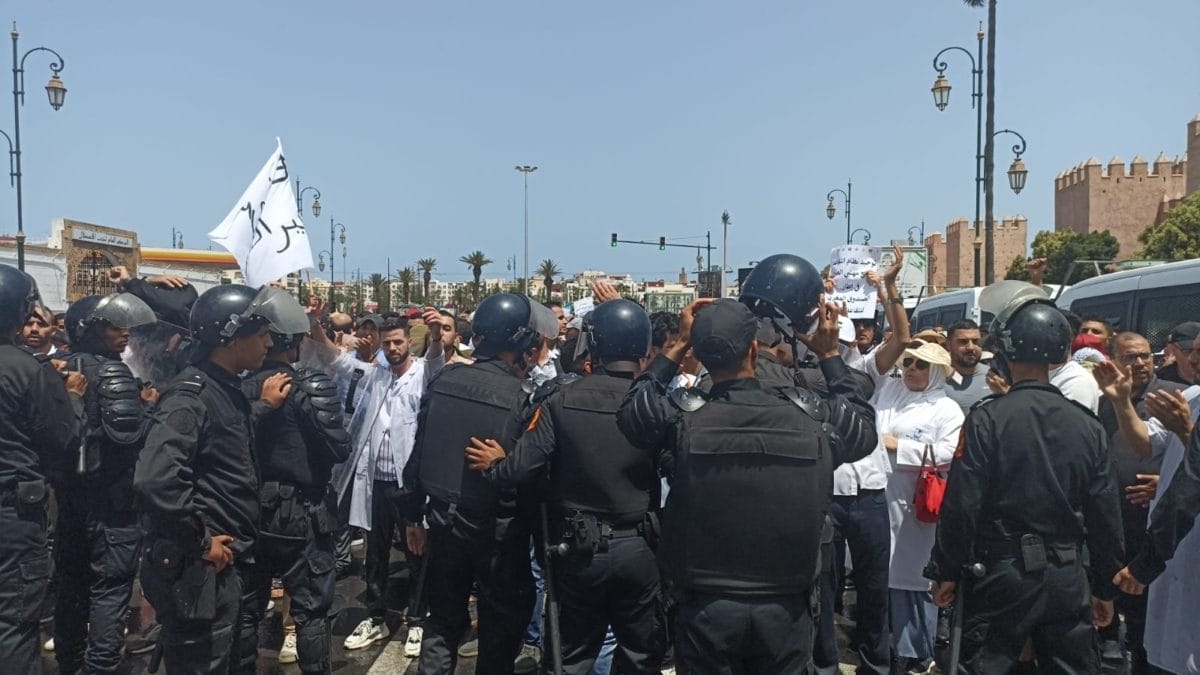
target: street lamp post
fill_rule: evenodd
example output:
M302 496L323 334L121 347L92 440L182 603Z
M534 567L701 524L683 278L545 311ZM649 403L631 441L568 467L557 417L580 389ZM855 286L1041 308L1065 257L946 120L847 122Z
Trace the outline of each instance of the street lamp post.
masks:
M995 276L993 194L994 172L992 168L993 139L1000 134L1009 133L1017 136L1019 142L1013 145L1014 159L1007 173L1010 187L1018 195L1024 187L1028 172L1021 158L1026 149L1025 139L1018 133L1008 129L993 132L987 139L987 146L983 146L985 124L983 118L983 42L985 35L981 25L977 35L977 56L962 47L948 47L938 52L933 61L934 68L938 75L931 89L936 107L943 111L948 105L951 86L944 75L947 65L940 57L948 51L961 51L970 58L972 65L972 106L977 111L976 138L976 149L975 238L978 240L980 223L980 206L981 192L986 202L983 273L981 279L978 241L974 247L976 255L974 286L992 282ZM990 131L994 126L990 106L986 128Z
M524 283L527 287L529 278L529 241L528 218L528 175L539 168L534 165L518 165L513 168L523 174L524 184L524 250L523 273Z
M334 281L333 251L335 250L335 231L340 227L340 243L343 244L343 251L346 240L346 229L344 225L340 223L336 223L331 216L330 235L330 284L333 285ZM346 257L343 252L343 258ZM345 278L345 270L343 275Z
M726 297L727 253L728 255L728 228L732 221L727 210L722 213L721 221L723 228L722 263L720 282L720 297Z
M846 241L847 244L851 243L851 190L852 184L848 178L847 186L844 191L838 188L829 191L827 195L828 203L826 209L827 216L831 221L836 214L836 208L833 201L833 195L840 193L844 198L844 205L847 232Z
M923 246L925 241L924 232L925 224L922 219L920 226L911 226L907 231L908 235L908 242L910 246L914 244L913 230L919 230L919 240Z
M856 228L850 236L848 236L847 243L849 243L854 235L860 232L864 233L863 244L864 246L869 244L872 235L871 235L870 231L864 228Z
M985 35L981 24L977 36L977 55L973 55L966 48L955 46L944 48L934 56L933 65L938 75L931 89L936 107L940 112L948 106L951 87L944 74L948 64L940 58L949 51L960 51L970 59L972 67L971 93L972 107L976 111L975 205L973 227L977 239L981 222L981 195L983 187L983 168L984 156L982 143L983 131L983 43ZM979 274L979 264L976 260L974 285L979 287L981 280ZM975 248L977 256L979 247Z
M24 102L24 62L33 52L44 51L54 55L56 60L51 62L50 69L53 75L45 87L51 107L55 110L60 109L64 103L67 90L58 76L65 64L64 59L55 51L49 48L40 46L29 50L19 57L19 33L14 22L11 34L13 49L13 98L14 118L13 137L10 141L10 174L15 180L17 195L17 245L18 269L24 270L24 257L25 234L23 228L23 207L20 130L19 111Z
M305 192L312 191L314 195L311 209L314 217L319 217L321 210L321 206L320 201L321 193L319 189L313 186L307 186L301 189L301 182L298 176L296 178L296 188L295 193L297 205L297 214L302 216L303 210L303 196Z
M180 249L184 248L184 244L181 232L172 227L172 243L171 247L176 249Z

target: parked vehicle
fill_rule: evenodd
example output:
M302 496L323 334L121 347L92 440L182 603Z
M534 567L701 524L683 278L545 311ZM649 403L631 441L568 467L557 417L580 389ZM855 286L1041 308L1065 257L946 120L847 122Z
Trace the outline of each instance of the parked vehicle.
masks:
M1126 330L1135 331L1145 336L1155 351L1161 350L1171 329L1182 322L1200 320L1200 258L1107 274L1081 281L1062 292L1056 301L1059 307L1070 310L1081 317L1095 316L1106 320L1118 331Z

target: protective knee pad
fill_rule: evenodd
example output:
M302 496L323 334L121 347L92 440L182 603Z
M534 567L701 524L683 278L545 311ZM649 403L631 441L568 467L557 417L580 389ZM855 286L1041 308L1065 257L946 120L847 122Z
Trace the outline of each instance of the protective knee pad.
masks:
M297 648L299 665L302 672L328 672L330 667L331 626L324 618L307 621L304 626L297 626Z

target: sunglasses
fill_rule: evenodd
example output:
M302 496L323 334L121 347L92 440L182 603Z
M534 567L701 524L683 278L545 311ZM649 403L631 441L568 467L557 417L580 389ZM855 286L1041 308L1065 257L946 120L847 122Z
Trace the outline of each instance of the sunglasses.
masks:
M915 364L917 370L922 371L929 369L930 363L910 357L902 360L902 365L905 369L911 367Z

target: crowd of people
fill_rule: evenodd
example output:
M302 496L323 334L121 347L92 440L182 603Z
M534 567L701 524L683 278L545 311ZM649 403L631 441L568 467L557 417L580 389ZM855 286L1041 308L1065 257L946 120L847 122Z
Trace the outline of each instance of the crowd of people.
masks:
M453 673L461 656L474 656L479 673L836 673L846 656L837 638L846 629L859 673L1099 672L1102 662L1128 663L1132 673L1181 672L1196 665L1195 566L1186 541L1200 506L1200 322L1176 325L1159 355L1144 336L1057 309L1036 283L1000 282L980 295L996 318L986 327L969 320L912 333L896 282L904 255L898 250L893 267L869 274L883 318L852 318L826 297L833 284L802 258L784 254L763 259L741 286L739 299L700 299L679 313L648 312L601 282L593 288L595 309L582 317L512 292L486 297L470 315L427 306L382 313L338 312L313 296L304 307L280 288L225 284L200 293L179 277L134 278L122 267L110 271L117 293L81 298L56 315L42 304L31 276L0 266L0 671L40 672L39 647L52 652L60 672L115 672L127 657L126 620L136 590L159 627L144 645L169 673L255 673L263 615L278 601L287 617L278 659L312 673L330 672L335 582L354 571L353 542L363 537L367 617L344 638L345 650L366 649L404 625L404 651L423 673ZM390 561L398 547L408 574L402 606L395 606Z

